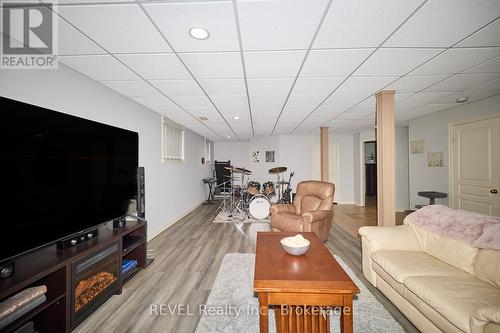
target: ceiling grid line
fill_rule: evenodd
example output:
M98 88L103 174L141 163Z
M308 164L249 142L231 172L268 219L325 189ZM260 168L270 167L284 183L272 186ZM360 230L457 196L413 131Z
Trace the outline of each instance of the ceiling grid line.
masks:
M388 84L379 90L382 90L426 64L452 48L479 31L494 23L496 21L500 19L499 16L483 26L469 34L450 46L429 59L410 70ZM418 91L398 101L398 103L403 101L437 84L466 71L474 67L484 63L493 60L489 59L477 64L476 64L457 73L451 75ZM372 94L346 110L320 125L323 126L336 119L345 113L354 108L373 96L375 95ZM314 131L314 129L309 132L310 133ZM485 82L479 85L481 85L488 82ZM497 47L490 47L493 48L499 48ZM489 81L495 80L495 78ZM468 88L473 89L474 87Z
M248 106L251 127L252 133L252 137L255 138L255 133L253 119L252 110L249 91L247 78L245 61L243 51L243 44L241 35L241 31L238 12L237 1L233 0L233 8L235 17L236 25L238 40L240 51L240 55L242 66L244 82L246 95Z
M208 126L203 122L187 110L181 106L171 98L159 89L153 85L141 75L132 69L121 60L112 53L105 48L88 35L82 31L68 20L57 12L53 11L54 14L72 27L99 47L106 52L106 54L110 56L128 69L140 78L150 86L157 91L162 95L168 99L178 107L184 111L189 115L194 118L208 129L218 136L225 141L225 138ZM159 113L153 110L151 110L154 112ZM39 2L43 3L41 0Z
M142 3L136 0L136 4L140 7L142 11L146 16L159 34L162 38L172 50L174 54L188 72L207 98L219 114L238 140L241 141L241 140L235 131L221 112L217 106L209 96L196 77L182 59L173 46L169 41L161 30L156 23L145 9Z
M381 48L384 43L388 40L407 22L429 1L425 0L400 24L396 27L394 31L385 38L360 64L340 83L332 92L328 94L326 98L307 115L289 134L291 135L302 124L321 106L323 105L325 101L339 89L358 69L378 50ZM331 120L335 119L339 116L347 111L347 110L338 115ZM372 96L370 94L365 100Z
M288 101L298 79L312 47L328 12L331 7L333 0L329 0L317 27L315 31L302 61L300 65L297 73L294 79L290 89L287 95L283 105L279 113L271 132L271 136L273 135L279 121Z

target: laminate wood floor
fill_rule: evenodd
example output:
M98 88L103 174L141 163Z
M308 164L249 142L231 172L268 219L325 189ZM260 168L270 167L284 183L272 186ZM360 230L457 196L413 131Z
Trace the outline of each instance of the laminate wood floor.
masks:
M210 223L216 214L217 204L201 206L180 220L148 243L149 252L156 260L144 270L140 272L125 285L122 294L113 296L74 331L78 333L95 332L147 332L151 333L186 332L194 332L199 319L198 306L206 301L223 258L226 253L254 253L256 231L267 231L269 226L265 224L246 224L240 230L234 224L222 223ZM419 332L377 289L373 287L362 277L360 241L334 223L327 244L331 251L342 258L403 327L408 332ZM152 314L151 307L155 307L159 314Z

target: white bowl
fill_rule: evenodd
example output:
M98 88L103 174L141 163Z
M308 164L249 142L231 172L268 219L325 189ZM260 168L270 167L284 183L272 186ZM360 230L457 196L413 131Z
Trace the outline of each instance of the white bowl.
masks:
M293 238L291 237L286 237L280 240L280 242L282 247L285 252L291 255L298 256L302 255L308 251L310 244L310 243L306 238L307 244L308 245L297 247L289 246L284 244L284 240L288 238Z

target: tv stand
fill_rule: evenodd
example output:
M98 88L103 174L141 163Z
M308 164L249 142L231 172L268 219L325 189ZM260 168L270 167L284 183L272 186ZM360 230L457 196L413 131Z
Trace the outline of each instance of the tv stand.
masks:
M135 276L139 271L151 263L147 258L147 223L127 218L126 224L122 229L114 230L112 221L99 226L97 237L62 250L58 250L56 244L51 245L20 256L13 260L16 268L10 277L0 280L0 302L29 287L43 285L47 285L46 301L29 312L2 330L2 332L12 332L31 320L37 332L63 333L70 332L89 316L112 295L121 293L123 285ZM78 303L77 285L91 281L91 274L104 275L109 281L109 286L100 294L92 296L94 302L87 304ZM137 264L133 269L122 275L122 260L135 260ZM95 269L89 268L93 262L97 265ZM85 267L86 272L82 272L81 267Z

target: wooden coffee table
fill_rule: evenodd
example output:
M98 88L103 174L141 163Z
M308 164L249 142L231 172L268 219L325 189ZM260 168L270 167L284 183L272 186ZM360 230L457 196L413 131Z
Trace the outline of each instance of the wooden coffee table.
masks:
M336 308L334 313L340 313L341 332L353 332L353 317L352 300L354 295L359 293L359 289L341 267L326 247L314 233L306 232L300 233L312 243L307 253L301 256L292 256L288 254L281 248L280 241L283 237L293 236L298 233L266 232L257 232L254 290L258 295L260 307L260 333L268 333L268 310L270 305L274 305L276 320L277 332L329 332L329 321L327 315L322 315L323 311L332 311Z

